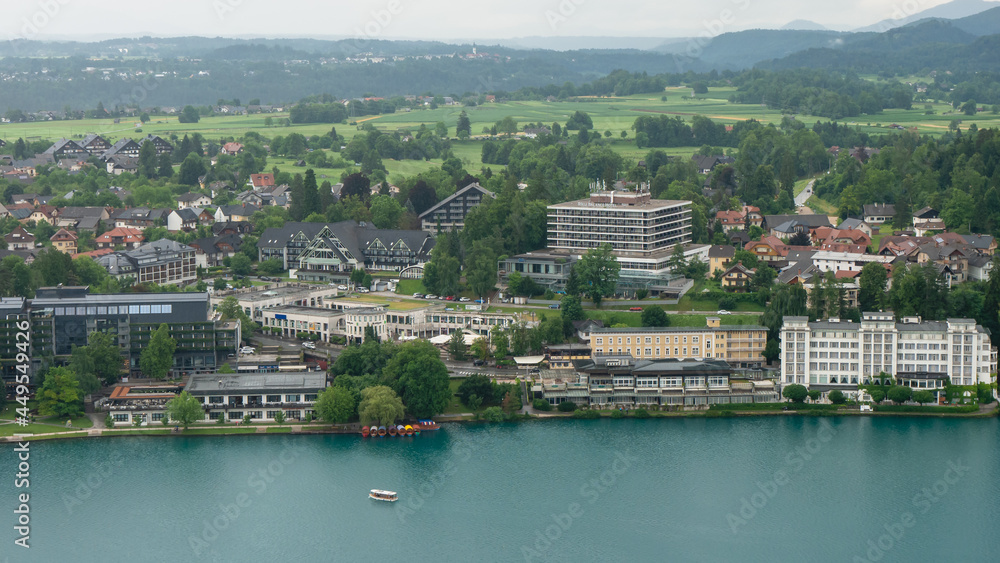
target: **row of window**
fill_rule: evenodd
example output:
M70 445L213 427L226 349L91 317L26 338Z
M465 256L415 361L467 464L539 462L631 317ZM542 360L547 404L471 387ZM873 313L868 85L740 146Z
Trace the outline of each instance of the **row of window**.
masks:
M161 305L95 306L67 307L54 307L54 314L58 316L79 316L112 315L163 314L168 314L172 313L172 304L165 304Z

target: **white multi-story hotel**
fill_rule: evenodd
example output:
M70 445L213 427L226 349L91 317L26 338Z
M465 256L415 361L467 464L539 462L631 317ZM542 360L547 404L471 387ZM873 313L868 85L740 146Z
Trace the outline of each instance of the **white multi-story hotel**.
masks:
M996 349L992 347L989 332L970 319L949 319L945 321L922 321L920 317L906 317L897 323L892 312L864 313L860 323L835 319L809 322L807 317L785 317L781 333L781 381L785 384L797 383L824 391L836 389L853 390L859 385L871 384L884 373L896 378L899 384L918 389L943 389L947 378L954 385L974 385L980 383L990 383L997 368Z
M691 241L691 201L653 200L648 191L641 190L636 192L618 191L602 191L591 194L590 198L548 206L548 249L566 249L581 252L609 243L615 253L650 253L662 250L670 250L677 244L685 244Z

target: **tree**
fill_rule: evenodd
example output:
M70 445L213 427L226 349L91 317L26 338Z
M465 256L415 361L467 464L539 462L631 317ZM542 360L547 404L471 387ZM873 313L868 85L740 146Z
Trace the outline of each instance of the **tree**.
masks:
M913 400L922 405L933 402L934 400L934 395L931 391L925 390L920 390L913 393Z
M409 413L420 418L427 418L440 413L447 407L451 396L447 366L441 361L439 351L427 340L418 340L401 344L396 353L387 363L382 372L384 380L392 382L406 406Z
M571 321L575 321L584 320L586 317L580 299L577 295L567 294L562 298L560 306L562 318Z
M217 311L222 314L223 318L227 320L231 319L240 321L241 325L241 334L245 340L250 338L250 336L260 328L258 324L252 320L239 304L235 295L229 295L217 306Z
M275 423L280 425L285 423L286 419L284 411L279 409L275 414L273 418Z
M662 307L655 305L645 307L641 314L641 323L643 327L670 327L670 319L669 317Z
M863 267L859 276L859 289L858 296L859 308L863 311L876 311L881 309L883 300L885 296L888 278L888 275L883 264L876 262L870 262Z
M405 210L395 198L389 195L377 195L372 200L370 208L372 216L372 221L377 228L384 229L394 229L398 228L400 219L403 215Z
M138 167L137 171L140 176L149 179L153 179L157 177L157 168L158 162L154 144L151 142L144 142L141 148L138 161Z
M192 152L185 158L180 167L177 181L181 184L189 186L198 185L200 177L206 175L206 169L203 161L201 157Z
M403 403L393 390L389 386L379 385L365 388L361 392L361 401L358 408L361 424L366 426L376 422L386 426L393 424L405 414Z
M886 394L887 398L897 404L901 404L909 400L912 395L912 389L906 386L896 385L890 388Z
M323 420L329 423L344 424L354 415L357 406L354 394L348 388L337 386L332 386L325 389L319 396L315 404L315 410Z
M879 389L874 389L869 392L873 402L879 404L884 401L886 396L885 392Z
M837 389L831 391L828 395L829 400L836 405L840 405L846 403L846 398L843 392Z
M83 399L79 389L79 383L75 375L68 367L55 367L49 369L45 376L43 384L38 393L38 413L43 416L52 416L73 418L83 415Z
M158 178L168 178L172 177L174 173L171 155L167 153L163 153L158 160L158 167L156 174Z
M465 378L455 393L463 404L469 405L470 399L474 396L480 399L481 403L489 405L494 404L498 401L498 385L488 377L480 374L474 374Z
M791 384L784 387L782 394L783 397L796 403L803 403L808 396L808 391L805 386L798 384Z
M142 350L140 357L140 370L148 377L155 379L161 379L165 378L173 363L173 358L176 347L175 339L171 338L168 325L164 322L154 331L146 348Z
M620 264L612 253L612 248L610 244L605 244L600 247L590 249L575 266L579 269L579 278L584 291L592 300L596 306L600 307L602 299L613 295L617 286L620 268Z
M200 119L200 115L198 111L195 107L191 105L186 105L183 109L178 119L179 123L197 123Z
M466 268L465 272L467 284L476 296L481 298L493 290L497 282L497 257L495 252L487 242L483 240L474 241L471 251L466 256Z
M780 357L780 343L774 339L768 339L766 343L765 348L762 354L769 364L771 364Z
M471 135L471 123L466 112L463 110L459 115L456 127L456 136L463 139L463 132L466 138Z
M94 375L105 385L111 385L116 383L122 369L121 351L115 343L114 337L104 332L96 331L89 334L87 346L83 347Z
M808 391L808 396L810 400L810 401L814 402L818 400L821 396L821 392L818 390L813 389Z
M811 240L808 233L804 231L798 232L789 239L789 246L811 246Z
M191 424L205 419L205 415L202 402L195 397L191 395L186 391L182 391L179 395L167 402L166 407L166 412L171 419L183 426L186 431Z
M483 337L479 337L474 340L470 349L472 356L479 360L484 361L490 357L490 347L487 339Z
M465 343L463 331L461 330L455 330L452 333L448 343L448 350L453 360L460 361L464 361L466 357L467 347Z
M148 113L144 112L142 112L140 116L140 122L144 124L149 122L150 121L150 117Z
M977 104L975 100L970 99L961 106L961 110L965 115L972 116L976 115L977 111Z
M237 275L249 275L252 270L252 264L250 259L244 254L240 253L232 256L230 260L230 267L233 273Z

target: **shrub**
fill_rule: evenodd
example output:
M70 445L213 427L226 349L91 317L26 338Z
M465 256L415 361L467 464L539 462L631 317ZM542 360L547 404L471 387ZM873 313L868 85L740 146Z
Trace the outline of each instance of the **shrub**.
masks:
M896 385L896 386L891 387L887 393L887 398L897 404L901 404L909 400L912 396L912 389L909 387Z
M635 418L639 418L643 419L651 417L648 411L644 409L636 409L633 415Z
M838 405L846 403L846 398L842 391L838 390L834 390L829 393L828 397L830 401L834 404Z
M613 410L611 414L611 418L616 419L620 419L625 417L625 413L621 410L616 410L618 409L614 410Z
M577 410L573 412L572 417L576 419L595 419L600 418L600 413L596 410L591 410Z
M482 412L482 417L484 421L491 422L501 422L505 419L503 410L499 407L493 406L489 407Z
M109 413L104 420L106 429L107 428L114 428L114 420L111 414Z
M563 412L572 412L577 410L577 405L572 401L564 401L558 405L558 411Z
M977 387L977 393L978 401L982 404L988 404L992 403L994 399L991 386L986 383L980 383Z
M737 304L736 300L732 297L727 295L719 300L719 308L728 310L735 309Z
M805 386L798 384L791 384L784 387L782 391L782 396L796 403L803 403L808 395L808 391Z
M532 403L533 408L540 411L551 411L551 404L547 400L543 399L535 399Z

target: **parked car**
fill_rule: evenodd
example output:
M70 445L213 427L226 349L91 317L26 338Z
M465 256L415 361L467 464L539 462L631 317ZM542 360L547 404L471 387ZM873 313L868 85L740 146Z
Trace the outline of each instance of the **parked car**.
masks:
M427 296L426 294L426 299L431 300L439 299L437 298L439 297L433 294L428 294Z
M425 297L425 295L421 293L415 293L411 296L414 298L418 298L421 299Z
M471 301L470 298L466 297L460 297L459 300L461 302L469 302Z
M719 315L729 315L731 314L728 310L720 309L722 310L718 310L716 314Z
M367 288L363 287L359 288L356 290L360 293L368 293L371 291Z
M478 304L482 304L485 302L481 299L476 299L474 302Z
M437 299L440 300L446 300L446 297L444 296L438 296Z
M554 309L559 309L561 305L557 304L551 304L547 306L549 307L547 308Z
M642 311L642 307L630 307L629 311L637 312L641 312Z
M480 359L477 359L473 361L473 365L476 366L481 366L485 365L486 362L485 361Z
M338 285L337 288L339 290L344 291L348 289L347 286L343 285Z
M255 348L249 346L245 346L240 348L240 354L247 355L252 355L256 353Z
M312 350L316 349L316 345L314 343L310 342L304 342L302 345L303 348L312 349Z
M446 299L444 300L451 301L455 300L455 296L448 296L444 298Z

